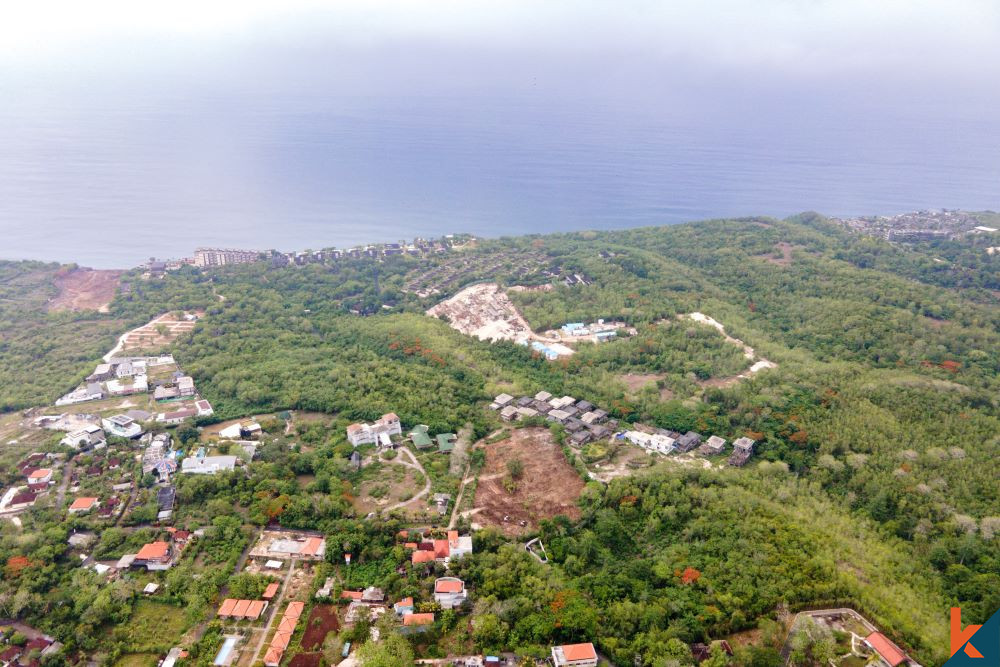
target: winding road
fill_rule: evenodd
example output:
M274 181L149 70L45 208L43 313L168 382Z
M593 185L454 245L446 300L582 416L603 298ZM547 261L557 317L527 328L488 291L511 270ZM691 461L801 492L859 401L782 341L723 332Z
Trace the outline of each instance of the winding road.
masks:
M401 454L388 462L393 463L411 468L422 474L425 480L425 484L422 490L410 498L385 508L382 511L387 513L404 507L428 495L431 489L431 480L422 465L408 448L404 446L400 446L397 451ZM410 462L402 461L403 454L409 458Z

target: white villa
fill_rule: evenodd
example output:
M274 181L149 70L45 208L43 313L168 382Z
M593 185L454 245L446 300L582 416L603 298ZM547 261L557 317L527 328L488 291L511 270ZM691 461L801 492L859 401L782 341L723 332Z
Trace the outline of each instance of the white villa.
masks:
M348 426L346 430L348 441L355 447L364 444L384 443L392 435L403 435L399 418L395 413L386 413L372 424L362 423L355 423Z

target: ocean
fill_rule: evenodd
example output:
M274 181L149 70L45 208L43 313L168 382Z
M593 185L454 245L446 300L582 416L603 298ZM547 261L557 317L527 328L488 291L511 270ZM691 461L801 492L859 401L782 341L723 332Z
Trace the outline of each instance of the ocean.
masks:
M150 258L189 257L198 246L299 250L466 232L485 237L668 224L730 216L765 215L781 217L811 209L831 215L894 213L927 208L1000 209L1000 115L936 107L869 108L848 102L821 105L735 100L732 104L636 105L594 98L471 96L344 97L325 92L307 95L194 96L166 101L134 99L64 108L11 104L0 110L0 258L54 260L98 268L130 268Z

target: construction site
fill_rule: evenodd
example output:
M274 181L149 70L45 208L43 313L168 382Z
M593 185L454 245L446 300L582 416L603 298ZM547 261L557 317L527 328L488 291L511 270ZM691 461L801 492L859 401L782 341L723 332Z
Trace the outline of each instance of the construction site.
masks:
M146 324L129 331L120 338L116 351L112 356L119 354L151 350L157 350L165 347L183 334L192 331L197 321L204 314L200 312L183 312L181 313L166 313L155 318Z
M531 328L502 288L497 283L482 283L467 287L452 297L443 301L426 311L426 315L445 319L451 327L464 334L488 341L509 340L523 344L540 343L560 357L575 353L572 349L560 343L560 338L537 335Z
M249 558L280 561L295 558L303 560L321 560L325 557L326 547L325 538L321 535L305 532L278 530L264 530L257 543L249 553Z

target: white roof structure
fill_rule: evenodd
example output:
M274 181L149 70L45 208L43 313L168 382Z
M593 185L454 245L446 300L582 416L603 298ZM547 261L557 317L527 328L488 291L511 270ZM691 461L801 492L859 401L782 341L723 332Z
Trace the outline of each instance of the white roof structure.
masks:
M239 439L242 433L241 424L237 423L222 429L218 432L219 437L225 439Z
M234 469L238 456L224 455L222 456L190 457L185 458L181 463L181 472L192 474L213 474Z

